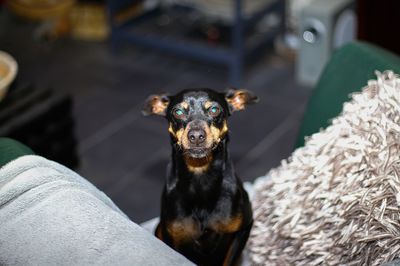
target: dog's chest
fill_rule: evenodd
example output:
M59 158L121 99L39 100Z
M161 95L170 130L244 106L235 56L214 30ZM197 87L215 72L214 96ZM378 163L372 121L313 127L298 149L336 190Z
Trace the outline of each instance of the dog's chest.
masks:
M172 193L176 212L170 213L169 220L166 224L168 233L171 237L175 246L187 243L194 243L200 245L204 243L217 245L218 240L224 235L238 231L242 225L243 218L238 211L236 215L231 213L236 201L235 193L237 188L233 182L229 181L227 186L223 180L221 184L212 184L211 181L208 185L199 181L206 182L212 180L212 178L198 178L193 180L186 190L181 189L178 193Z
M172 238L175 245L179 245L186 242L193 242L200 241L207 238L214 237L220 235L227 234L235 232L239 230L242 224L242 218L240 215L234 216L227 215L223 213L213 214L206 218L200 218L194 214L194 215L187 216L182 218L177 218L173 220L167 224L167 229L169 234Z

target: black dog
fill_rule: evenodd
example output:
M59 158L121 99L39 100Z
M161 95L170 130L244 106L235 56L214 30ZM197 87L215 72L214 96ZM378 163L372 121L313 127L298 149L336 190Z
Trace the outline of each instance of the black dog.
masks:
M251 204L240 180L236 175L227 149L228 137L227 117L235 111L244 109L247 104L254 103L259 99L247 90L230 90L226 93L219 93L209 89L192 89L183 91L173 96L161 95L152 95L147 99L143 111L145 115L154 114L166 117L169 123L169 130L172 146L172 157L168 167L166 183L163 193L160 221L155 233L157 237L198 265L235 265L246 243L253 222Z

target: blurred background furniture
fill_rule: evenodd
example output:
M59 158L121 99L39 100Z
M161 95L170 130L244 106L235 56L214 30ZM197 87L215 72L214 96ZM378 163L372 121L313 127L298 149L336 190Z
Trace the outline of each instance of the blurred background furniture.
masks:
M42 20L52 18L56 18L65 15L72 7L75 4L76 0L59 0L55 1L49 0L8 0L7 3L10 8L17 14L22 17L37 20Z
M75 39L91 41L103 41L107 38L109 33L108 28L108 24L105 0L61 0L57 1L49 0L8 0L7 6L12 13L25 20L41 22L35 32L36 39L54 40L60 37L65 37L70 36Z
M72 115L72 98L66 94L60 93L50 89L40 88L30 85L17 87L15 83L7 95L0 103L0 137L8 137L19 141L25 144L29 147L37 154L58 162L72 168L78 167L77 142L73 131L74 127L74 121Z
M7 92L9 87L14 80L14 79L17 74L18 69L18 65L14 58L6 52L0 51L0 101L4 98Z
M302 8L302 10L299 21L298 32L299 43L296 70L296 74L298 82L303 85L313 87L318 80L324 67L329 60L333 52L347 43L355 40L357 28L357 19L355 11L355 0L339 0L335 1L323 0L313 0Z
M396 55L389 52L383 49L368 43L358 42L353 42L336 51L323 71L321 76L311 96L302 122L296 142L296 148L304 145L304 138L313 134L326 127L330 124L330 119L334 118L341 112L343 104L349 99L349 94L353 93L355 88L361 88L366 85L368 80L375 78L375 70L379 71L392 70L396 73L400 73L400 58Z
M251 14L244 12L246 1L238 0L211 1L211 5L206 5L200 1L160 1L164 4L157 5L147 8L146 1L124 0L108 0L111 34L111 40L115 48L120 43L125 41L145 47L162 50L178 55L213 63L222 64L229 67L229 81L232 86L240 86L243 69L243 65L247 59L260 57L259 53L267 46L272 44L277 35L284 33L285 23L285 0L252 0L252 2L261 2L262 4L257 6ZM220 6L227 6L229 12L214 12ZM204 41L196 41L193 35L200 36ZM223 14L221 19L217 14ZM230 35L225 34L230 31ZM199 30L203 32L199 34Z
M352 0L339 0L335 1L323 0L301 0L296 5L290 2L290 6L295 9L294 15L299 14L297 24L293 23L293 18L289 17L290 25L288 32L294 31L295 35L293 42L298 55L296 69L296 78L300 84L311 87L315 86L320 76L325 65L329 60L332 53L346 43L356 39L373 44L399 55L400 51L400 35L396 34L398 22L398 11L400 7L400 2L396 1L385 0L378 2L374 1Z

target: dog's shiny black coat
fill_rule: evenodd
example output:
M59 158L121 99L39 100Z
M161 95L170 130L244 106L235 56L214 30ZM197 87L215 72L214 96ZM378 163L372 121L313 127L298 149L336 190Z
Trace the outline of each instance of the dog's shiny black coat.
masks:
M226 123L227 118L233 112L243 108L236 103L245 105L254 102L258 99L246 90L231 90L226 94L207 89L184 90L175 96L153 95L148 99L144 108L144 114L160 114L166 117L169 123L171 136L172 152L171 160L168 166L166 184L162 193L160 222L156 231L156 236L176 250L198 265L234 265L238 260L248 238L253 221L251 205L247 194L243 188L242 183L236 175L229 154L227 145L229 141ZM193 131L200 131L206 137L205 144L194 137L191 141L187 135ZM239 99L233 99L239 95Z

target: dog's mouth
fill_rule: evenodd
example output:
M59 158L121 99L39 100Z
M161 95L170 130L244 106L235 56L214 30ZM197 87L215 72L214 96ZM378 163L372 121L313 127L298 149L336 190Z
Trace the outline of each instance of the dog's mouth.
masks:
M194 147L195 148L190 148L186 150L186 155L190 157L198 159L199 158L204 158L208 156L210 152L210 149L206 148Z

